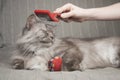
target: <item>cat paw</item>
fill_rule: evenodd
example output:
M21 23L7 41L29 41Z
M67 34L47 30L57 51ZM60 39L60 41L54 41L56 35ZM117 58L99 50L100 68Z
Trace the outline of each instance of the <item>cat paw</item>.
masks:
M115 61L114 60L112 64L113 66L114 67L120 67L120 60L116 60Z
M87 68L82 64L83 63L79 64L79 70L82 71L83 71Z
M46 65L42 64L36 64L34 65L33 65L29 67L25 68L28 70L37 70L44 71L48 71L48 67Z
M12 62L12 68L15 69L24 69L24 61L21 59L14 59Z

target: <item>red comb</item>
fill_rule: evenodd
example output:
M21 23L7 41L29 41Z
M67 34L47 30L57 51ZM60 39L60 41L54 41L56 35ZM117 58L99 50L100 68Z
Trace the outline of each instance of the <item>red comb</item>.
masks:
M48 15L51 20L57 22L59 22L59 19L57 17L61 15L57 13L53 13L48 10L34 10L34 12L36 15L40 14L44 14Z

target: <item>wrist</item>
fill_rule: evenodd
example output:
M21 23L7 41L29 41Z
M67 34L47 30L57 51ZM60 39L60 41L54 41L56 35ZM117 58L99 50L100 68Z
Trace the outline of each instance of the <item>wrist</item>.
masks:
M94 8L90 8L92 9L86 9L86 15L85 13L86 18L85 19L86 21L91 20L95 20L96 18L95 14L96 16L96 9Z

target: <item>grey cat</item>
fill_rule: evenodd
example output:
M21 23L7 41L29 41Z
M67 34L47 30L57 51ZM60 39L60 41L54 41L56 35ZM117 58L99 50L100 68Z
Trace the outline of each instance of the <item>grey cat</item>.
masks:
M82 70L98 68L111 67L119 67L120 65L120 38L116 37L103 38L99 39L93 39L91 40L85 39L66 38L62 38L60 39L55 37L54 29L55 27L51 22L39 17L39 18L34 14L33 14L29 16L27 20L26 25L23 30L21 38L19 38L16 44L16 49L13 56L12 57L12 67L15 69L38 69L42 71L44 71L48 70L48 61L52 58L56 56L61 56L63 60L62 69L63 71L67 71Z

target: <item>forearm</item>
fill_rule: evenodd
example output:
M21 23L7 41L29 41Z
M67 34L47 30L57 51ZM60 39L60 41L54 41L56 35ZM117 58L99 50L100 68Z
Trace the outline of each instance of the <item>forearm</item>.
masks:
M110 6L105 7L97 8L88 9L88 18L86 19L91 20L115 20L120 19L120 3L116 3L118 4L114 4Z

